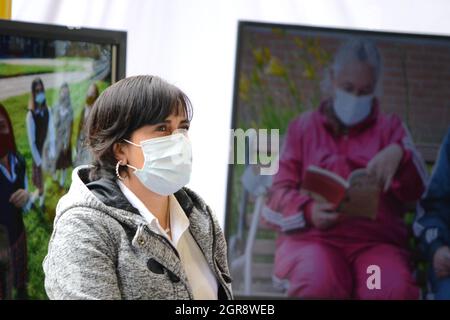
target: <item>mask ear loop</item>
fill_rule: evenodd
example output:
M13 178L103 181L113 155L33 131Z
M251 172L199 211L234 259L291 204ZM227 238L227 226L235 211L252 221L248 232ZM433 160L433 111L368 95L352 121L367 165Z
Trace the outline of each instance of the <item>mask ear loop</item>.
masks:
M138 147L142 147L142 146L126 139L122 139L126 142L134 146ZM135 170L135 171L139 170L137 168L131 165L128 164L124 165ZM121 162L120 160L116 167L116 173L117 175L119 163Z
M133 142L126 139L123 139L124 141L137 147L141 147L141 145L139 144L137 144Z

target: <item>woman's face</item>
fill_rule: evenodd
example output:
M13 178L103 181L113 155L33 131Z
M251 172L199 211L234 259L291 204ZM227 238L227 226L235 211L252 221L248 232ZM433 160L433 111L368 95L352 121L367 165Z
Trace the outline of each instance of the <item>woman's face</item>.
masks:
M43 88L41 84L39 83L38 83L35 88L35 95L36 95L41 92L43 92Z
M7 135L10 133L10 132L7 120L3 114L1 112L0 114L0 134Z
M350 62L345 65L337 74L332 74L333 83L334 87L342 90L355 96L363 96L371 94L374 92L376 81L375 77L375 73L373 67L366 63L360 62Z
M171 115L163 122L158 124L152 125L147 125L138 129L139 130L134 131L129 140L137 144L141 144L139 142L151 139L170 135L176 130L181 129L188 130L190 125L189 121L184 114L179 114L177 115ZM126 159L126 163L138 168L142 168L144 162L144 158L143 154L142 149L133 145L129 144L125 144L123 149Z

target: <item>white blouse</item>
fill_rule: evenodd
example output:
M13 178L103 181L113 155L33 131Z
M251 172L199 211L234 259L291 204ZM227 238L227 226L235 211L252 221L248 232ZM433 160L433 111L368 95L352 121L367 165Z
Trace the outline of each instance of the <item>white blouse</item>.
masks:
M135 194L120 181L117 181L120 189L132 206L136 208L139 212L154 229L159 230L160 234L168 239L178 251L180 259L185 271L195 299L206 300L218 300L218 285L216 277L210 268L203 254L189 231L189 220L174 195L169 195L170 223L170 227L172 235L172 239L170 239L159 223L158 219L152 214Z

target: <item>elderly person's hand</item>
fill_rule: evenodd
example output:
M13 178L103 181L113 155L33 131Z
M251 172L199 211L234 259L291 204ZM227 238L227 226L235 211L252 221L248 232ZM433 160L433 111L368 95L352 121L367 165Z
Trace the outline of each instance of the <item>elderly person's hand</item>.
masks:
M318 202L314 201L312 205L311 221L315 228L324 230L329 228L335 225L340 217L340 213L333 212L334 206L333 204L325 202Z
M367 168L369 175L374 176L379 184L383 189L386 192L389 188L403 156L403 151L401 147L397 144L391 144L382 150L368 163Z

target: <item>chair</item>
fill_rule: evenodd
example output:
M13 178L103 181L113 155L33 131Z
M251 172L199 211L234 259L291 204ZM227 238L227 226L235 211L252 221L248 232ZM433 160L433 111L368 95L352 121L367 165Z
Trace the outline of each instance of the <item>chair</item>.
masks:
M275 250L276 232L272 230L260 225L261 214L265 204L266 194L272 183L272 176L259 174L262 165L247 163L251 153L256 154L262 152L269 152L275 161L277 161L279 152L278 148L274 149L267 146L258 146L256 139L250 137L246 146L246 163L244 172L240 179L242 186L241 200L239 210L238 229L237 234L230 238L231 266L231 271L234 279L243 281L235 281L235 285L234 289L237 296L241 295L263 297L284 296L283 292L274 287L272 279L274 254Z

